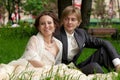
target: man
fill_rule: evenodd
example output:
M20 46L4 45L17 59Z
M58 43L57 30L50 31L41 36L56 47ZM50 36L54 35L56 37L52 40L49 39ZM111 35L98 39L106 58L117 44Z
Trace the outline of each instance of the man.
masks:
M114 69L115 66L115 70L118 71L120 70L120 61L119 56L116 51L114 47L112 46L110 42L106 41L101 39L95 38L87 34L85 30L81 29L78 29L78 27L82 21L81 18L81 14L79 9L72 6L67 6L63 11L61 18L61 27L59 32L56 32L55 36L63 43L63 49L62 62L66 64L70 64L68 63L73 62L76 66L77 67L86 74L91 74L96 72L97 73L103 73L102 66L106 67L109 70ZM79 64L76 63L77 60L81 53L84 48L92 48L97 49L97 51L87 59Z

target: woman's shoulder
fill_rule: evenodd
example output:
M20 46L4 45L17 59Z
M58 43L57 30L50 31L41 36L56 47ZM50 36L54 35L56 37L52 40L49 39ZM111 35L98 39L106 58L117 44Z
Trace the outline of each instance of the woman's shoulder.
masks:
M29 42L36 42L38 40L36 35L32 35L29 40Z
M37 38L36 35L32 35L30 38L30 40L36 39Z
M62 45L62 42L56 38L54 36L53 38L57 44Z

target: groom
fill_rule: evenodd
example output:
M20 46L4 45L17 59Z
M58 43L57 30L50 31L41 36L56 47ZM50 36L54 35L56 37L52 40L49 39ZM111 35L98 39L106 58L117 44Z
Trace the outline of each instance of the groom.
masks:
M61 18L61 25L62 25L60 30L58 31L60 32L56 32L55 37L59 39L63 44L63 49L62 62L66 64L70 64L68 63L73 62L77 68L79 68L83 73L88 74L92 74L96 72L97 73L103 73L102 66L106 67L109 71L110 70L115 68L116 71L120 71L120 61L119 56L116 51L114 47L112 46L110 42L97 38L91 36L87 34L85 30L76 28L80 25L81 21L82 23L81 17L80 10L74 7L70 6L67 6L63 11ZM93 48L97 50L88 58L84 61L78 64L76 62L78 58L82 52L84 48ZM83 54L85 54L84 52Z

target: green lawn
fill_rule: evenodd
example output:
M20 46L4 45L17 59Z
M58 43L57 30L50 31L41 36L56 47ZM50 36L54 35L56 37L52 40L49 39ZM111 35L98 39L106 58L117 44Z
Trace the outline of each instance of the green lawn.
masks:
M35 30L33 29L29 27L30 28L0 28L0 63L7 63L11 61L12 60L20 58L23 53L29 38L30 38L30 37L33 33L31 32Z
M8 39L4 39L0 38L0 63L7 63L12 60L17 59L23 54L26 44L28 40L27 36L26 38L22 39L24 38L20 39L21 38Z

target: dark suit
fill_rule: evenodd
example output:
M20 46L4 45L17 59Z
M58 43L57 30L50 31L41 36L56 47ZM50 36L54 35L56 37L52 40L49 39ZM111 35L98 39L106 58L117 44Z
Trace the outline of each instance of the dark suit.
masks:
M84 73L89 74L94 72L92 71L90 71L90 69L91 67L95 67L97 65L98 68L99 66L98 73L99 71L100 69L100 71L101 73L102 71L100 67L103 66L107 67L108 68L113 68L112 60L115 58L118 58L118 55L114 47L107 41L101 39L95 38L89 35L88 34L85 30L81 29L76 29L74 33L74 36L80 50L80 52L75 55L72 61L69 62L68 59L67 60L68 51L68 47L67 36L65 31L63 27L62 26L59 32L56 32L55 37L59 39L63 44L63 49L62 62L66 64L70 63L71 62L74 62L77 67L81 69ZM79 64L76 64L76 61L82 52L83 48L94 48L98 50L86 60L83 62ZM88 71L89 69L90 72L86 72L86 70ZM94 62L95 64L94 66L93 64ZM91 66L92 64L93 66Z

